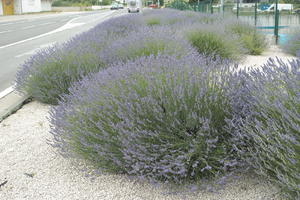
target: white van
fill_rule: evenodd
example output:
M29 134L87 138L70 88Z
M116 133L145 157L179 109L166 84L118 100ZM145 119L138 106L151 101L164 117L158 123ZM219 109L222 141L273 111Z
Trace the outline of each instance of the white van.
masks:
M129 13L134 12L140 12L141 10L141 1L139 0L128 0L128 4L127 2L128 7L128 11Z
M283 10L288 11L292 11L293 9L293 4L278 4L278 10L281 11L285 11ZM271 12L274 11L276 6L275 4L270 4L272 5L265 10L263 11L267 12Z

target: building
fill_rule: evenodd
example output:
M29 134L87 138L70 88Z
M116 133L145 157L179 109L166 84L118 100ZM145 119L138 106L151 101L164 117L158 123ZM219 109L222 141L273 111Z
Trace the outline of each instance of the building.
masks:
M29 13L45 11L51 11L51 8L52 0L0 0L0 15L9 15L18 14Z

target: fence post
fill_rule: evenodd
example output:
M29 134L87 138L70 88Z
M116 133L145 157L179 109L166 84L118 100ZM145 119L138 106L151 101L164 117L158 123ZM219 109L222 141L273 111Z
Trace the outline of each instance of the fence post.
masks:
M224 0L221 0L221 5L220 10L223 15L224 13Z
M257 24L257 6L258 0L255 0L255 27Z
M237 19L239 16L239 0L237 0Z
M276 0L275 11L275 22L274 33L276 41L276 44L278 44L278 36L279 22L279 15L278 4L278 0Z

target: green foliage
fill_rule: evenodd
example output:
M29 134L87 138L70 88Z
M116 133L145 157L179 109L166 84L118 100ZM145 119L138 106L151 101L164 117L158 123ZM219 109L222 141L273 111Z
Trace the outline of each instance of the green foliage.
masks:
M54 2L53 0L52 6L59 7L63 7L67 6L65 7L72 6L87 6L98 5L99 3L99 1L97 0L55 0ZM103 0L103 5L107 5L111 4L111 0ZM108 4L105 4L106 3Z
M159 0L160 6L164 6L164 1L166 0Z
M254 55L259 55L264 51L267 46L267 42L266 44L265 39L260 33L259 34L255 28L255 27L239 22L238 23L231 25L230 24L228 30L231 35L232 33L238 35L245 49L247 49L249 54Z
M157 18L152 17L152 18L145 19L146 24L150 26L155 25L160 25L160 20L161 19Z
M31 74L28 78L22 89L34 97L39 101L45 103L52 104L56 104L61 94L65 94L68 93L69 84L78 80L83 76L89 73L98 71L99 68L101 68L101 64L97 58L94 54L86 53L78 55L77 53L73 52L59 52L60 56L63 56L63 59L57 59L53 57L41 63L37 61L33 65L31 70Z
M72 2L68 1L60 0L55 0L57 1L53 1L52 6L55 7L67 7L72 6Z
M103 0L101 4L102 5L111 5L112 4L112 0Z
M182 0L176 0L174 1L173 1L170 3L166 5L166 7L171 8L177 9L180 10L193 10L193 8L189 5L190 4Z
M279 0L280 3L293 4L299 4L300 2L299 0Z
M225 35L214 32L212 32L205 30L200 30L194 30L187 33L187 37L193 46L197 49L199 53L210 56L214 57L219 56L224 59L231 59L236 60L240 58L241 54L241 48L239 47L239 43L235 40Z

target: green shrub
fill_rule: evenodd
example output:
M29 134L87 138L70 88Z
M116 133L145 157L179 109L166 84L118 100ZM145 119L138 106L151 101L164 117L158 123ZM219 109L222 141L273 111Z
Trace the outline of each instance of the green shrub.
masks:
M166 7L168 8L172 8L180 10L193 10L192 6L188 3L182 0L174 0L176 1L172 1L172 2L167 4Z
M224 59L228 59L237 60L241 57L242 49L238 41L233 38L229 37L224 34L222 34L212 31L208 31L204 29L197 29L199 30L194 30L187 32L187 37L189 41L192 45L194 47L198 50L199 53L206 55L215 57L218 56Z
M151 18L145 19L147 25L151 26L156 25L160 25L160 19L158 18L153 18L155 17Z
M87 74L96 72L106 67L107 62L103 62L110 56L105 57L101 53L106 46L120 37L124 37L140 28L141 26L139 19L132 16L122 16L124 17L113 18L102 23L90 30L74 37L68 41L60 45L56 45L42 50L33 56L24 63L17 73L16 78L16 90L22 93L25 93L42 102L52 104L56 104L61 95L67 94L69 88L72 83L79 80Z
M28 62L24 63L23 68L18 74L17 85L17 89L30 95L40 102L52 104L56 104L61 94L66 94L71 83L77 81L89 73L98 71L103 65L98 58L94 52L70 51L65 51L61 49L57 48L49 49L47 51L41 52L35 55L36 56L31 59L35 62Z
M153 180L181 182L187 180L194 180L219 176L236 166L237 162L229 143L230 134L225 129L226 119L230 117L230 99L233 93L238 91L233 87L228 88L235 80L231 75L229 65L199 56L192 52L179 59L175 56L161 55L156 56L140 57L133 61L119 64L100 72L73 85L70 94L60 101L59 106L52 108L51 115L52 133L56 139L54 145L62 150L89 160L98 168L115 173L123 173Z
M267 45L266 41L263 35L257 32L257 31L255 28L255 27L239 22L232 25L229 24L229 34L232 33L238 35L245 49L247 49L249 54L254 55L260 55L265 49Z
M55 0L54 2L53 0L52 6L55 7L67 7L72 6L72 2L61 0Z

